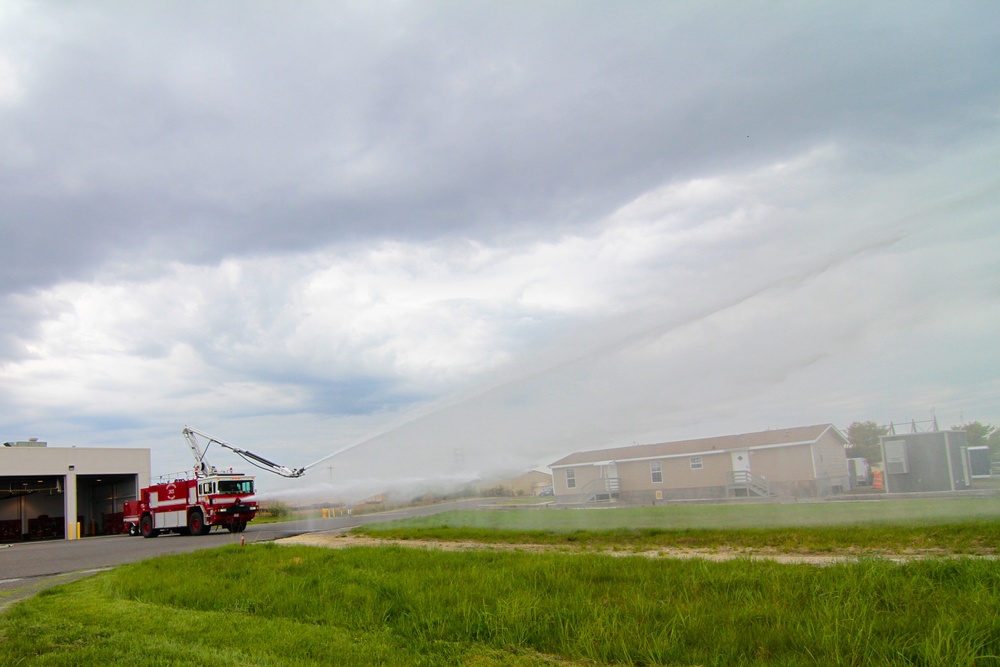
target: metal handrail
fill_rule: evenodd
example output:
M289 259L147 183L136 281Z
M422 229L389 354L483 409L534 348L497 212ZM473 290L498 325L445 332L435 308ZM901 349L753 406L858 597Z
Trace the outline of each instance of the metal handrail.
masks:
M604 477L592 480L581 489L580 494L583 503L597 501L597 497L604 494L608 495L607 500L610 501L612 497L620 492L620 481L618 477Z
M755 475L750 470L738 470L729 473L730 482L727 486L727 490L746 489L748 497L752 493L756 495L765 497L770 496L769 484L764 476Z

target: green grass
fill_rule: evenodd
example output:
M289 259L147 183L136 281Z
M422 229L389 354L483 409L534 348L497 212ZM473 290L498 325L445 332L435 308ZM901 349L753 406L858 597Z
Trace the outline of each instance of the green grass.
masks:
M788 553L837 553L884 555L894 553L940 553L976 555L1000 554L1000 522L966 522L933 526L904 527L890 526L850 528L846 527L729 530L703 530L691 529L675 530L639 529L596 532L590 531L520 531L454 527L445 525L421 527L364 527L351 532L389 539L447 541L473 541L491 544L538 544L584 548L640 551L678 549L717 549L721 546L732 549L767 550Z
M0 664L65 665L543 665L547 664L674 665L1000 665L1000 563L978 559L934 560L899 565L880 559L820 567L739 560L719 563L590 554L502 552L441 552L391 547L333 550L265 544L219 549L146 561L42 592L0 616Z
M153 559L52 588L17 603L0 616L0 665L464 665L487 667L506 665L1000 665L1000 560L945 557L901 564L875 557L821 567L739 559L726 562L618 557L586 550L441 552L395 547L358 547L340 550L258 544ZM770 548L791 551L940 549L960 553L1000 553L1000 498L842 503L691 505L609 510L546 510L455 512L403 522L366 526L363 531L381 536L614 547L620 552L669 546Z
M579 509L535 509L528 511L503 510L485 511L457 511L374 526L402 526L419 527L439 525L508 530L540 530L561 532L630 529L729 529L882 525L886 524L910 526L1000 519L1000 495L981 498L952 498L885 500L842 502L676 504L654 507Z
M486 511L459 511L412 519L363 526L353 531L382 538L457 541L473 540L489 543L529 543L643 550L663 548L719 548L769 549L786 552L825 552L844 551L879 554L888 552L941 550L966 554L1000 554L1000 498L884 501L853 503L821 503L738 505L700 505L580 510Z
M74 581L86 575L79 573L68 573L49 577L45 577L35 580L29 579L25 581L24 585L19 587L0 591L0 614L10 606L26 598L29 598L51 587L58 582L67 582Z

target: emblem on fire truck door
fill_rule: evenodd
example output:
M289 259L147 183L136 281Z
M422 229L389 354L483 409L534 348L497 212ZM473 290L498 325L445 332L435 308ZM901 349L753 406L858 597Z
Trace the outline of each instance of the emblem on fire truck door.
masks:
M174 500L176 495L176 489L175 484L171 483L166 487L167 497L168 500Z

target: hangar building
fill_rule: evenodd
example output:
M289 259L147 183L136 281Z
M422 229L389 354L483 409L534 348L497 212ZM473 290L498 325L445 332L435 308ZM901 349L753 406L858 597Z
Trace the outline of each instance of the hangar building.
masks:
M48 447L47 443L31 439L27 441L5 442L0 449L0 542L63 538L68 539L121 532L124 501L137 499L138 490L150 484L150 450L138 448L80 448Z

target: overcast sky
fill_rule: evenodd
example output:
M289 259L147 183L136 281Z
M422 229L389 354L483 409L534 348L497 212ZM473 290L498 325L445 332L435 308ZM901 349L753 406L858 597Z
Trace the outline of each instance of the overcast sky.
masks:
M295 482L261 477L264 488L362 494L392 485L543 466L572 451L829 422L927 420L1000 422L1000 7L997 3L475 2L165 2L121 3L3 2L0 15L0 440L40 437L51 445L151 447L154 475L191 466L181 430L187 424L288 465L302 466L353 445ZM216 452L213 464L240 467L238 459Z

